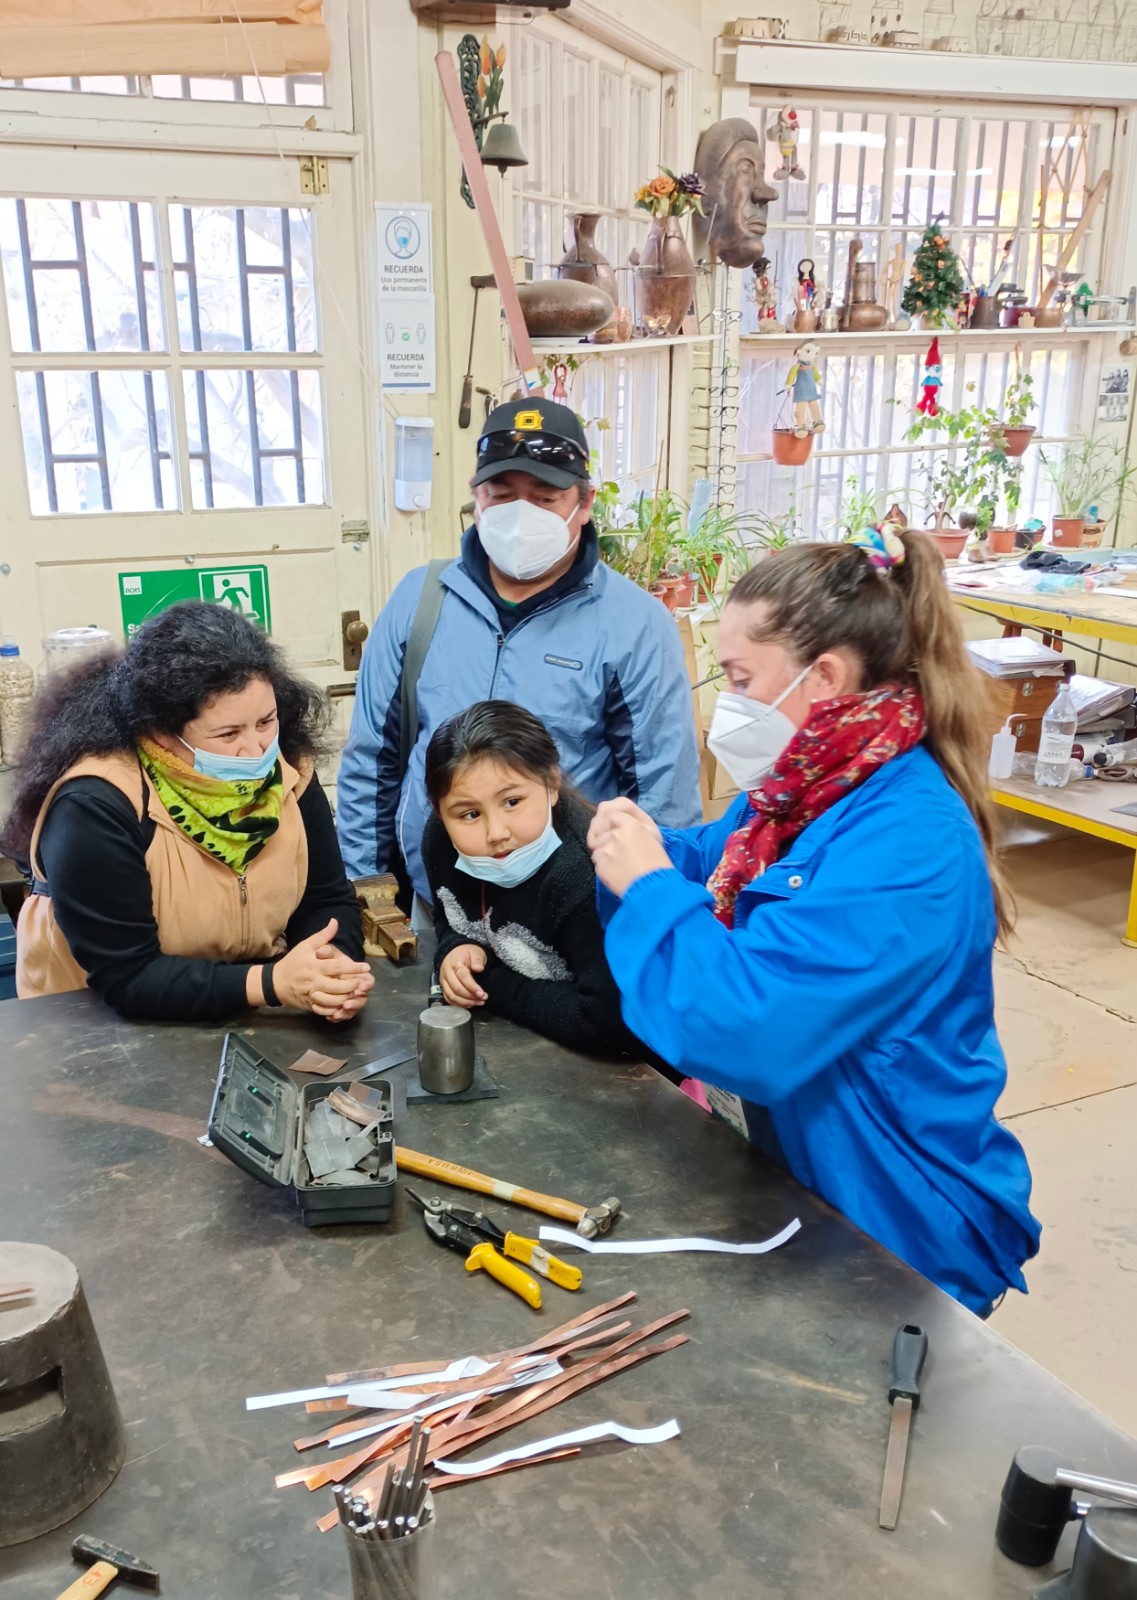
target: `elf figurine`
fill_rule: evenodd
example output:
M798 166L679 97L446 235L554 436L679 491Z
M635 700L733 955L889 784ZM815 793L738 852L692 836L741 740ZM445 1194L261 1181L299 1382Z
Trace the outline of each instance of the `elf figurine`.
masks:
M806 438L812 433L822 433L825 428L820 406L820 392L821 374L816 362L821 347L815 340L808 340L794 351L795 360L787 375L786 388L791 394L793 405L795 438Z
M799 138L799 124L797 112L792 106L785 106L767 126L767 138L776 142L781 158L781 166L770 175L774 179L788 179L805 180L806 174L798 162L797 153Z
M937 391L942 387L942 365L938 341L938 337L934 337L926 355L921 397L916 405L916 410L932 418L938 416Z
M778 295L776 285L772 284L766 270L759 272L757 263L754 268L753 287L753 294L757 311L757 333L762 334L776 333L784 331L783 324L778 320L777 311Z

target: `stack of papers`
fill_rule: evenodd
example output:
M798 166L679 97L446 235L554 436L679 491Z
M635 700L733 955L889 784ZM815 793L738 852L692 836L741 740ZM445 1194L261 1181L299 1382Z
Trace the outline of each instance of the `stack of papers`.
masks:
M1066 659L1063 654L1032 639L1021 637L1009 637L968 642L968 649L977 666L988 676L998 679L1016 677L1029 674L1040 676L1062 676Z
M1070 682L1070 689L1077 712L1079 731L1098 720L1109 717L1132 704L1137 696L1137 690L1132 686L1119 684L1075 673Z

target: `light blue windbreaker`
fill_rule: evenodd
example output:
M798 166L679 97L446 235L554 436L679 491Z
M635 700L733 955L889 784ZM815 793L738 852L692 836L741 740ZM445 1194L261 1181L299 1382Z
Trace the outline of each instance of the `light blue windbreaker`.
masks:
M350 732L337 782L337 830L349 878L391 870L400 852L418 894L430 898L419 849L428 813L423 774L426 743L441 722L478 700L497 697L523 705L549 727L568 778L592 801L626 795L673 827L689 826L700 814L693 698L675 621L660 601L598 561L595 531L589 523L579 583L519 620L504 636L493 602L471 575L467 562L481 554L474 528L464 534L463 554L441 574L447 592L417 687L418 733L403 785L398 778L402 665L408 636L427 570L419 567L404 577L385 606L363 650Z
M629 1028L673 1067L742 1097L752 1140L782 1158L793 1175L906 1262L975 1311L983 1311L1008 1286L1025 1289L1021 1265L1037 1252L1040 1229L1029 1209L1031 1178L1023 1148L993 1115L1007 1072L995 1029L992 963L996 916L981 840L968 809L927 749L918 748L887 763L800 833L779 861L740 892L733 931L716 920L706 887L730 834L752 813L744 795L718 823L664 837L676 871L656 871L636 882L620 903L602 891L601 915L610 915L605 946Z

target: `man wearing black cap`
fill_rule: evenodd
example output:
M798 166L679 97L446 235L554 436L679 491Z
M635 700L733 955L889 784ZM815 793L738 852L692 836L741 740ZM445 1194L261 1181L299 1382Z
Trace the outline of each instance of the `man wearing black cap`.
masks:
M663 826L686 827L699 820L698 765L691 691L675 622L659 601L602 563L590 513L595 493L589 482L587 441L575 413L551 401L531 398L496 407L479 438L474 477L475 523L463 536L460 555L439 573L420 567L401 580L366 643L359 674L351 730L339 774L337 826L349 876L404 870L419 896L428 898L420 847L428 810L422 772L426 744L441 722L481 698L513 699L544 721L555 739L567 777L593 802L622 795L632 798ZM403 670L409 639L422 664L416 682L417 726L410 751L402 750ZM436 618L423 656L424 618Z

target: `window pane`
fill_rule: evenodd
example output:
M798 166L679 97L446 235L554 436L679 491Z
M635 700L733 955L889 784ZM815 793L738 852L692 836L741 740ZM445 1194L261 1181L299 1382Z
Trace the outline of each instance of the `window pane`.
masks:
M16 379L32 513L36 515L150 511L177 508L176 478L170 453L171 432L167 378L163 372L119 371L18 372Z
M955 153L958 123L954 118L929 116L897 116L894 140L895 163L892 190L891 215L893 222L921 230L937 216L951 217L955 178Z
M180 346L184 350L219 351L315 351L318 345L313 269L311 211L268 207L170 207Z
M623 147L621 120L621 100L623 81L620 75L601 67L599 74L599 103L597 133L600 155L598 200L601 205L619 209L626 208L630 199L618 151Z
M517 103L515 114L522 146L530 164L518 172L519 183L525 190L547 195L553 193L548 130L548 120L551 97L550 80L550 47L548 43L531 36L529 30L522 29L515 84Z
M0 88L19 88L48 91L99 93L125 95L135 95L141 91L138 77L86 77L74 78L15 79L0 79Z
M592 68L589 62L566 50L561 54L562 96L559 110L562 130L563 164L563 192L567 200L586 201L596 199L592 154L595 119L592 107Z
M194 509L234 508L325 503L323 418L320 375L313 371L226 369L183 374L191 468L191 498Z
M630 84L629 138L628 149L629 160L628 187L621 203L628 207L632 206L635 190L656 175L659 164L660 135L655 95L649 85L633 80Z
M817 223L867 225L880 222L887 121L885 116L873 113L821 112L817 153L811 157L817 164L817 195L814 216ZM768 166L768 174L777 168Z
M256 104L324 106L326 102L324 77L320 73L279 77L210 78L157 75L151 80L154 94L157 98L231 102L236 101Z
M156 261L154 207L138 202L22 197L0 199L0 241L13 349L20 352L141 351L165 348Z

